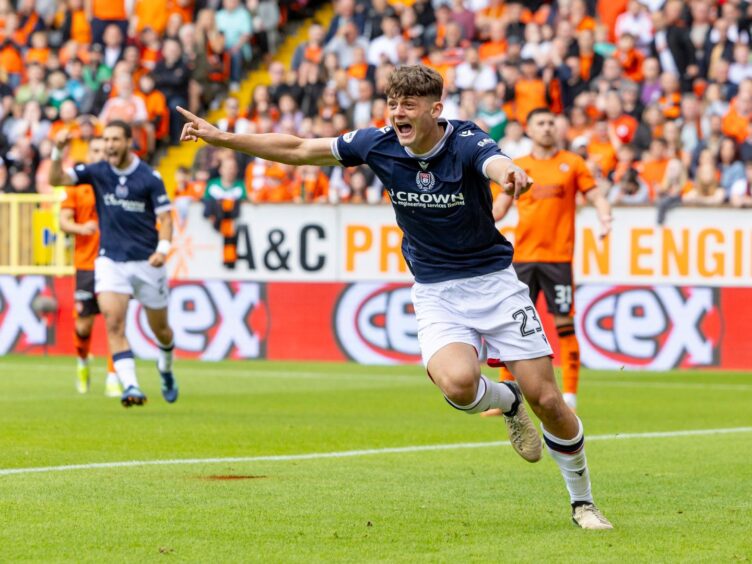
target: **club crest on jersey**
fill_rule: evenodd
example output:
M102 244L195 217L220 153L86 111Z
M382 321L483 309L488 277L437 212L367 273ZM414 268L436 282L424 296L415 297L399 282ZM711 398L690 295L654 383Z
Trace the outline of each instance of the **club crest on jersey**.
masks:
M432 172L428 171L419 171L416 176L416 183L419 190L426 191L430 191L434 187L435 183L435 178Z
M567 163L561 163L559 167L561 172L565 172L564 173L568 172L570 167L569 166Z
M119 184L116 188L115 193L118 198L127 198L129 191L127 186L125 185L126 179L123 175L119 179Z

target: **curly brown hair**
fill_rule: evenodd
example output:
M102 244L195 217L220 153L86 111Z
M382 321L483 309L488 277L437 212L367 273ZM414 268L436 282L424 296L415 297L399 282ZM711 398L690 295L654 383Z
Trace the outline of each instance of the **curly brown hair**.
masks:
M410 96L419 97L427 97L436 100L440 100L443 92L443 79L438 72L428 67L421 65L414 65L410 66L402 66L394 70L389 77L385 91L388 98L398 98Z

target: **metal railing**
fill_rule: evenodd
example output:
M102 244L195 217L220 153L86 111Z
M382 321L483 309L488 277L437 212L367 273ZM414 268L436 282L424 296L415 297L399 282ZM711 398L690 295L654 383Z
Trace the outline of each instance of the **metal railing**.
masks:
M58 218L61 203L65 198L65 191L57 190L51 194L0 194L0 274L20 275L35 274L58 276L74 274L71 247L68 238L60 231Z

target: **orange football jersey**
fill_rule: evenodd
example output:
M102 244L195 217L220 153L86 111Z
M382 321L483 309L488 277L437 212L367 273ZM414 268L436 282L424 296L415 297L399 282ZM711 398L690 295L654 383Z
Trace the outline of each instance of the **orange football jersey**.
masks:
M519 218L515 233L515 262L571 262L573 257L575 233L576 192L588 192L595 187L595 180L580 156L568 151L559 151L549 159L537 160L530 155L514 160L533 180L533 186L528 192L521 196L517 202Z
M81 224L92 220L97 221L98 217L96 212L94 191L90 184L66 188L66 198L60 206L64 209L72 209L74 213L74 222ZM75 235L74 260L74 265L77 270L94 270L94 262L99 252L99 231L89 236Z

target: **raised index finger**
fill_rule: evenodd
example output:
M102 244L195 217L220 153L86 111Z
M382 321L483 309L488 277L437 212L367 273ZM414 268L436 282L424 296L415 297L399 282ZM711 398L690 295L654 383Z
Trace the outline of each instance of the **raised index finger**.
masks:
M195 115L189 111L179 106L175 107L187 120L191 121L198 120L198 116Z

